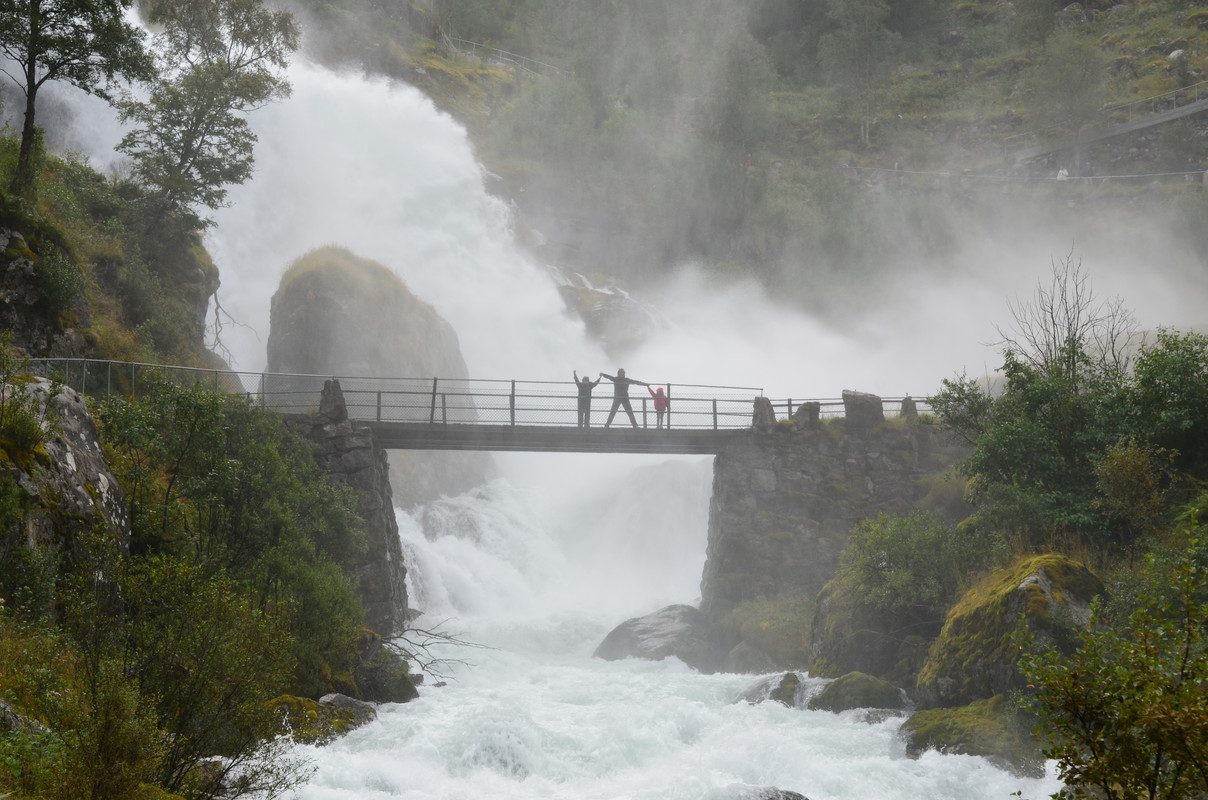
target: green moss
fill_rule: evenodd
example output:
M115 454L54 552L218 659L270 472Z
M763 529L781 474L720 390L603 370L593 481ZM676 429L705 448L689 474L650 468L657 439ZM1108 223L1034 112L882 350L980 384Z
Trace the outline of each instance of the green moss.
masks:
M770 694L769 699L780 703L790 708L796 707L796 696L800 686L800 677L795 673L787 673L782 678L779 684Z
M298 697L291 695L281 695L268 702L268 707L280 715L282 724L280 734L291 736L295 741L308 744L325 744L349 732L353 727L354 714L351 710L322 705L311 699Z
M838 712L859 708L897 709L904 705L900 691L894 686L886 681L854 670L839 677L825 687L822 692L810 699L808 706L811 709Z
M962 707L929 709L915 713L902 726L901 731L907 742L908 752L915 755L927 750L1000 759L1017 772L1032 772L1043 767L1044 759L1038 744L1030 734L1031 721L1010 707L1002 694L992 698L979 700Z
M970 679L996 664L1014 664L1018 657L1018 649L1012 638L1021 625L1021 619L1033 629L1048 629L1052 625L1049 602L1037 584L1021 585L1028 577L1042 570L1052 583L1055 599L1070 593L1085 603L1103 591L1102 583L1082 565L1058 554L1045 554L1028 559L1010 568L996 572L966 593L949 612L940 635L932 647L927 661L919 675L918 684L921 689L930 686L942 675L951 678L960 672ZM956 691L957 696L963 696L965 691Z

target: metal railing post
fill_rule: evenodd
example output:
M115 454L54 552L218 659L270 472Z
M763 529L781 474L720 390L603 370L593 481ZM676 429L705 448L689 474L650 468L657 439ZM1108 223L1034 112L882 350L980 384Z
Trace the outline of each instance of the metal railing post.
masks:
M648 428L647 411L647 398L643 397L642 400L642 428Z
M382 422L382 391L377 389L376 396L376 422Z
M511 380L511 391L509 400L510 402L510 424L515 427L516 405L515 380Z
M429 423L433 424L435 420L435 409L438 379L434 377L433 379L430 409L430 418Z
M717 400L715 397L712 401L712 407L713 427L714 431L718 429L718 419L717 404Z
M107 376L106 397L107 401L111 396L112 376L112 362L107 362Z
M442 423L447 425L447 394L442 392L441 395Z
M667 429L669 430L671 426L671 391L672 387L670 383L666 385L667 401L665 416Z

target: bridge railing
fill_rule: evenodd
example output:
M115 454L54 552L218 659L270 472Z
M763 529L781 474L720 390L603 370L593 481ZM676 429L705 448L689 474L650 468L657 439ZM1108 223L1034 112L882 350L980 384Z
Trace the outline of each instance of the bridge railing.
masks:
M350 418L369 422L574 427L577 423L578 392L574 382L428 378L394 378L337 376ZM82 394L100 397L118 396L132 397L152 390L157 383L201 384L213 390L246 396L250 401L290 415L316 412L324 384L334 376L251 372L73 358L43 358L31 360L34 372L54 378ZM663 424L670 429L719 430L748 428L752 423L754 399L763 396L762 388L683 384L661 384L670 401ZM842 417L845 413L842 399L804 400L770 400L777 419L790 418L803 402L818 402L821 418ZM654 428L658 422L652 398L644 385L630 386L630 402L639 428ZM612 384L602 380L593 394L589 420L592 427L603 426L610 412L613 398ZM900 409L900 397L882 400L888 417ZM631 424L622 407L611 424L623 428Z

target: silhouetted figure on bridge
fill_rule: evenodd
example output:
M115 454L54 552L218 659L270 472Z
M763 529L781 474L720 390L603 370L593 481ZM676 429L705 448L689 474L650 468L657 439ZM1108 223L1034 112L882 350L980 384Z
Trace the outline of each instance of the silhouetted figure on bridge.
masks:
M647 385L648 390L654 399L654 406L657 422L656 427L660 430L663 426L664 416L669 404L669 399L664 392L663 388L652 389Z
M639 428L631 406L628 394L629 385L633 384L649 386L647 383L626 377L624 368L620 368L615 376L600 373L600 377L608 379L614 383L614 397L610 412L604 427L609 428L619 408L623 407L628 415L633 427Z
M577 371L572 370L572 374L578 389L578 410L577 423L578 427L585 428L589 427L589 423L592 389L601 381L600 377L593 382L586 375L580 380L577 375Z

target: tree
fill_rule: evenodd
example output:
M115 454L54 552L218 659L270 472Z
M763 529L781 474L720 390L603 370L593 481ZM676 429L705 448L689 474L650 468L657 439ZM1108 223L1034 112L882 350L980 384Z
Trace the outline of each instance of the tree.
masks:
M0 68L21 90L26 100L19 155L13 182L14 190L26 192L32 183L31 161L37 137L35 114L38 91L49 81L64 81L86 92L108 99L107 85L119 76L130 79L148 79L152 73L152 62L144 47L142 31L126 21L123 13L133 0L0 0L0 52L13 62Z
M1122 629L1116 631L1103 624L1098 611L1081 639L1081 648L1068 659L1053 651L1024 653L1020 663L1034 690L1043 732L1050 738L1044 755L1058 761L1059 775L1067 787L1055 796L1064 800L1131 800L1135 798L1179 800L1204 797L1208 790L1208 682L1208 608L1202 591L1208 577L1202 544L1192 538L1169 575L1151 574L1151 585Z
M997 399L968 379L944 382L942 391L929 400L944 425L974 445L974 451L961 467L970 480L970 497L978 507L978 515L999 529L1013 532L1034 544L1051 544L1053 535L1112 537L1128 546L1136 530L1101 495L1112 482L1100 480L1096 466L1121 438L1136 432L1127 372L1133 320L1117 301L1097 302L1082 269L1068 258L1054 269L1050 286L1039 286L1033 301L1012 306L1016 328L1002 334L1004 387Z
M1090 277L1083 269L1080 261L1075 263L1071 253L1060 263L1052 262L1050 285L1039 284L1031 302L1011 304L1010 309L1015 322L1014 331L1005 332L996 327L1001 339L999 345L1025 363L1042 370L1056 369L1068 379L1076 381L1083 367L1078 364L1079 355L1089 355L1095 368L1121 375L1128 370L1132 347L1138 339L1135 320L1117 296L1102 301L1095 298Z
M245 119L246 113L290 94L290 85L280 73L299 44L300 29L289 12L266 10L259 0L154 0L147 15L150 23L164 27L154 42L160 75L145 101L127 97L120 105L122 121L136 125L116 148L132 157L134 175L152 190L153 220L175 212L193 229L205 227L208 221L198 216L195 207L219 208L224 204L228 185L243 183L251 174L256 137Z
M868 145L875 95L888 74L891 52L899 37L885 26L891 10L883 0L829 0L828 16L837 28L824 37L820 45L820 60L833 82L851 92L855 101L860 122L859 137L861 144Z

